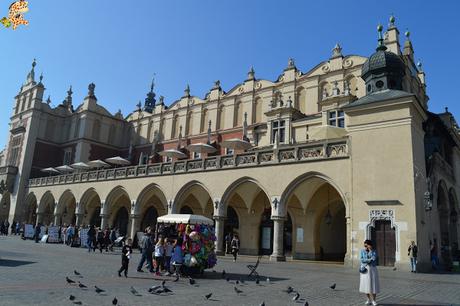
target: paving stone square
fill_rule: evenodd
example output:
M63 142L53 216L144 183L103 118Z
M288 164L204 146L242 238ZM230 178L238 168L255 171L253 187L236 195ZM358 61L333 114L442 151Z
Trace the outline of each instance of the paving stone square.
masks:
M207 270L202 277L196 277L196 285L190 285L188 279L182 277L177 283L172 276L155 276L149 273L136 273L136 267L141 255L136 251L130 262L128 278L118 277L117 271L121 263L119 250L102 254L98 251L89 253L84 248L72 248L59 244L37 244L30 240L23 241L17 237L2 237L0 239L0 305L75 305L74 302L79 302L83 305L112 305L112 301L115 296L119 305L259 305L263 302L267 305L304 305L307 300L310 305L364 305L365 299L358 291L359 277L357 269L344 267L343 265L301 261L271 262L267 258L263 258L257 270L261 276L259 284L247 277L249 271L246 265L255 263L256 257L240 256L235 264L229 256L218 258L218 263L214 270ZM379 268L382 292L378 296L379 305L460 305L460 274L415 274L391 269ZM160 285L162 280L166 280L166 286L172 290L171 294L153 295L146 290L154 285ZM295 295L284 292L289 285L301 294L298 302L291 300ZM66 284L66 276L87 286L89 289L81 289L77 286ZM102 294L95 293L94 285L107 291ZM231 277L229 282L222 277L222 270L226 270L226 276ZM140 293L136 296L130 292L131 285ZM74 269L81 273L81 277L74 275ZM76 296L73 302L68 299L70 295ZM335 290L328 287L336 282ZM204 295L212 293L208 301ZM243 292L237 295L235 287Z

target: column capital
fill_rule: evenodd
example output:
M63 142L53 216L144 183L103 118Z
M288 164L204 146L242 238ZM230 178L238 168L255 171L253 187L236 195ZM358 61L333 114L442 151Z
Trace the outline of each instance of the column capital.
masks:
M105 214L101 213L100 216L102 218L108 218L109 216L109 214Z
M271 220L276 221L285 221L286 219L286 217L284 216L271 216Z
M213 217L214 220L219 221L223 221L228 218L224 217L226 216L215 215Z
M84 212L76 212L75 215L78 216L83 216L84 214Z
M138 214L130 214L130 218L135 219L140 218L140 215Z

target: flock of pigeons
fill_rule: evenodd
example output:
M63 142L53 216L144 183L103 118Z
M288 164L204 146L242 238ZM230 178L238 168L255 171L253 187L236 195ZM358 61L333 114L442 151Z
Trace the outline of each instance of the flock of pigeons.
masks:
M153 286L147 290L151 294L160 295L169 294L173 294L173 291L165 285L167 280L163 280L160 285ZM290 286L288 286L286 290L282 290L289 295L294 294L291 300L297 303L303 303L303 306L307 306L310 304L305 299L301 297L300 293ZM235 283L234 292L238 295L242 294L243 290L237 287L236 285L242 285L246 283L242 278L238 279L233 282L229 276L228 277L224 269L222 272L222 278L227 280L225 281ZM66 282L70 285L76 285L83 290L88 290L88 287L79 281L75 281L66 276ZM82 305L82 301L76 299L75 295L70 295L68 299L74 303L72 304ZM95 285L94 289L97 294L104 294L107 290L102 289ZM129 291L135 296L142 296L132 285ZM196 281L190 277L188 279L190 285L196 285ZM212 292L205 295L204 298L209 301L213 294ZM74 270L74 275L80 278L84 277L76 270ZM112 305L118 305L118 300L115 296L112 301ZM257 277L255 281L256 284L259 285L261 280ZM335 290L336 285L335 283L330 286L330 289ZM179 276L175 276L177 277L171 282L176 282L179 280ZM266 282L270 285L270 278L266 277ZM265 302L263 302L258 306L265 306ZM215 273L217 272L213 270Z

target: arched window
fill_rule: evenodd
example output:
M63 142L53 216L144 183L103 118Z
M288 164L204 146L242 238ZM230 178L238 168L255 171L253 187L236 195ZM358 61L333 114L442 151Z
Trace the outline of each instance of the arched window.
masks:
M99 140L100 134L101 123L100 120L96 119L93 124L92 137L95 140Z
M186 135L191 136L193 132L193 114L191 111L188 113L186 127L187 127L186 131Z
M208 115L208 110L206 109L204 109L202 113L200 128L200 133L204 133L207 129Z
M219 109L219 120L218 129L225 129L225 107L223 104Z
M262 100L261 98L256 98L255 103L255 123L259 123L262 122L263 111L262 108L263 107Z
M306 100L306 90L302 87L300 87L297 91L296 108L299 109L302 113L306 114L307 113Z
M26 100L26 96L23 96L22 101L21 111L24 111L25 107Z
M241 102L240 101L236 103L235 112L235 119L234 126L242 126L243 124L243 106Z

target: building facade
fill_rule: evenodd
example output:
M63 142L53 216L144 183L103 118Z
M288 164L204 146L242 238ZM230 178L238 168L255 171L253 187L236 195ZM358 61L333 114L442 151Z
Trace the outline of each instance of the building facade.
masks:
M432 243L447 268L458 254L459 227L457 223L460 161L458 126L450 112L435 114L429 111L424 72L420 64L415 64L413 47L408 32L402 47L393 16L384 34L380 26L377 51L368 57L344 55L338 43L333 49L331 57L305 73L299 70L292 59L275 81L258 79L252 67L244 81L225 93L218 80L203 98L193 96L188 85L182 97L166 106L163 96L157 102L153 84L143 104L127 116L110 113L97 102L94 83L89 85L88 94L80 105L74 109L71 87L63 102L53 109L49 98L45 100L43 78L35 79L35 61L15 100L7 147L0 154L0 179L2 186L0 218L31 223L94 225L104 227L117 227L122 234L131 235L156 222L156 217L169 213L191 213L205 215L215 220L218 253L224 253L224 238L227 233L239 233L242 254L269 254L274 261L287 258L342 261L350 265L356 264L363 239L375 239L380 265L408 267L407 247L413 239L419 246L419 264L422 270L430 268L430 248ZM128 166L52 175L41 172L44 168L108 158L121 155L132 163ZM213 153L193 152L192 145L213 147ZM179 151L181 158L162 156L168 150Z

